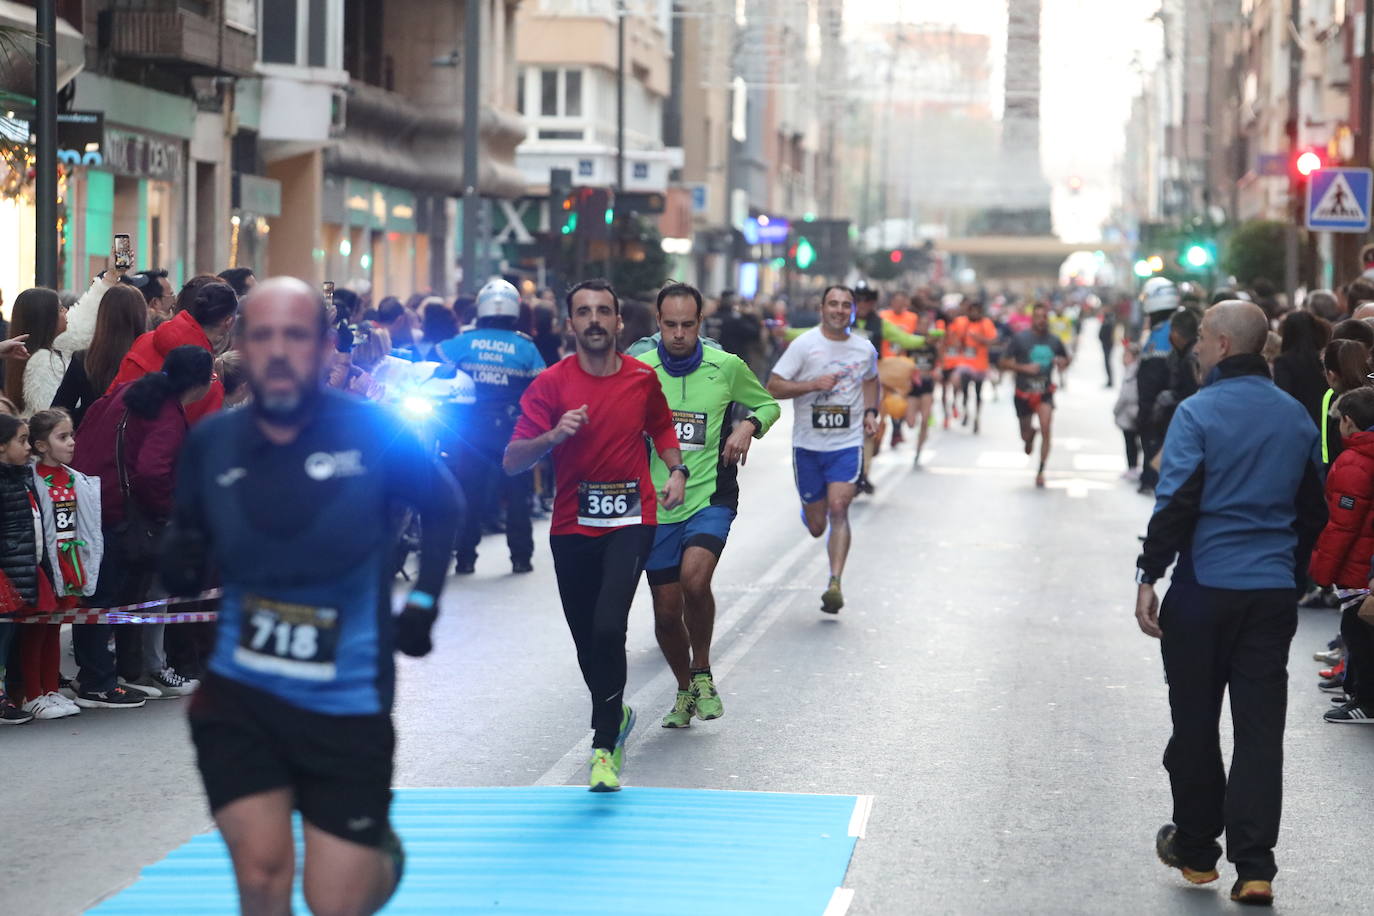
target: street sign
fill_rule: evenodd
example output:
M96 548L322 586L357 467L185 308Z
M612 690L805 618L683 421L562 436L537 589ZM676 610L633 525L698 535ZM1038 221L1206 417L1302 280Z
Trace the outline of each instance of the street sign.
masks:
M1286 177L1288 172L1287 156L1283 154L1259 154L1257 158L1256 173L1264 177Z
M1367 233L1371 225L1371 209L1374 202L1374 172L1366 168L1325 168L1313 172L1308 182L1306 213L1307 229L1318 231Z

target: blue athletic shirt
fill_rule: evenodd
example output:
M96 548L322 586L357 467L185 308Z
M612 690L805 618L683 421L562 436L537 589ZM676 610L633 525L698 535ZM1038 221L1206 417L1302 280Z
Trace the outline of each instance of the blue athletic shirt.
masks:
M222 574L223 588L210 671L271 694L287 703L327 715L363 715L389 712L394 691L393 642L390 590L398 502L422 503L421 510L458 511L452 480L396 415L381 407L327 389L314 417L291 444L275 446L261 434L251 408L221 413L196 426L184 448L178 473L174 529L198 531L208 542L209 561ZM442 569L436 582L419 581L416 588L437 596L442 585Z

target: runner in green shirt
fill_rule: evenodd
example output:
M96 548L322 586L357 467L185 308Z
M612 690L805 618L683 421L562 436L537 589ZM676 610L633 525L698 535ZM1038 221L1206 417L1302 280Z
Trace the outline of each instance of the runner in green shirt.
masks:
M642 340L630 349L658 373L673 417L689 475L684 503L673 510L659 506L657 532L646 566L655 609L656 635L661 649L679 684L674 706L661 723L667 728L688 728L694 715L705 721L723 716L723 707L710 671L710 650L716 609L710 584L738 506L737 466L745 463L753 437L761 437L780 416L780 407L741 359L722 350L705 347L699 335L702 306L701 292L686 284L671 284L658 293L657 309L661 338L652 349L644 349ZM665 485L670 472L659 460L650 459L655 486ZM738 423L732 423L736 404L748 412Z

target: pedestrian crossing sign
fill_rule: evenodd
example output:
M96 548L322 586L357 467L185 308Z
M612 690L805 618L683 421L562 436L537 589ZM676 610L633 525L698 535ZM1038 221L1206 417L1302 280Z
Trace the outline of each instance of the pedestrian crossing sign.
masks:
M1306 210L1308 230L1365 233L1371 228L1371 197L1374 190L1374 173L1365 168L1327 168L1314 171L1309 178Z

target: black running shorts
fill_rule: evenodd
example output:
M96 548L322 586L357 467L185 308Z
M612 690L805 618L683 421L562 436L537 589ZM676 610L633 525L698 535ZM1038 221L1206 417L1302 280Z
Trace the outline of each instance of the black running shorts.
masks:
M208 675L193 698L188 716L198 762L212 814L240 798L288 787L304 820L327 833L366 846L379 847L389 832L390 789L395 739L389 714L342 716L326 715L294 707L266 693L220 676Z

